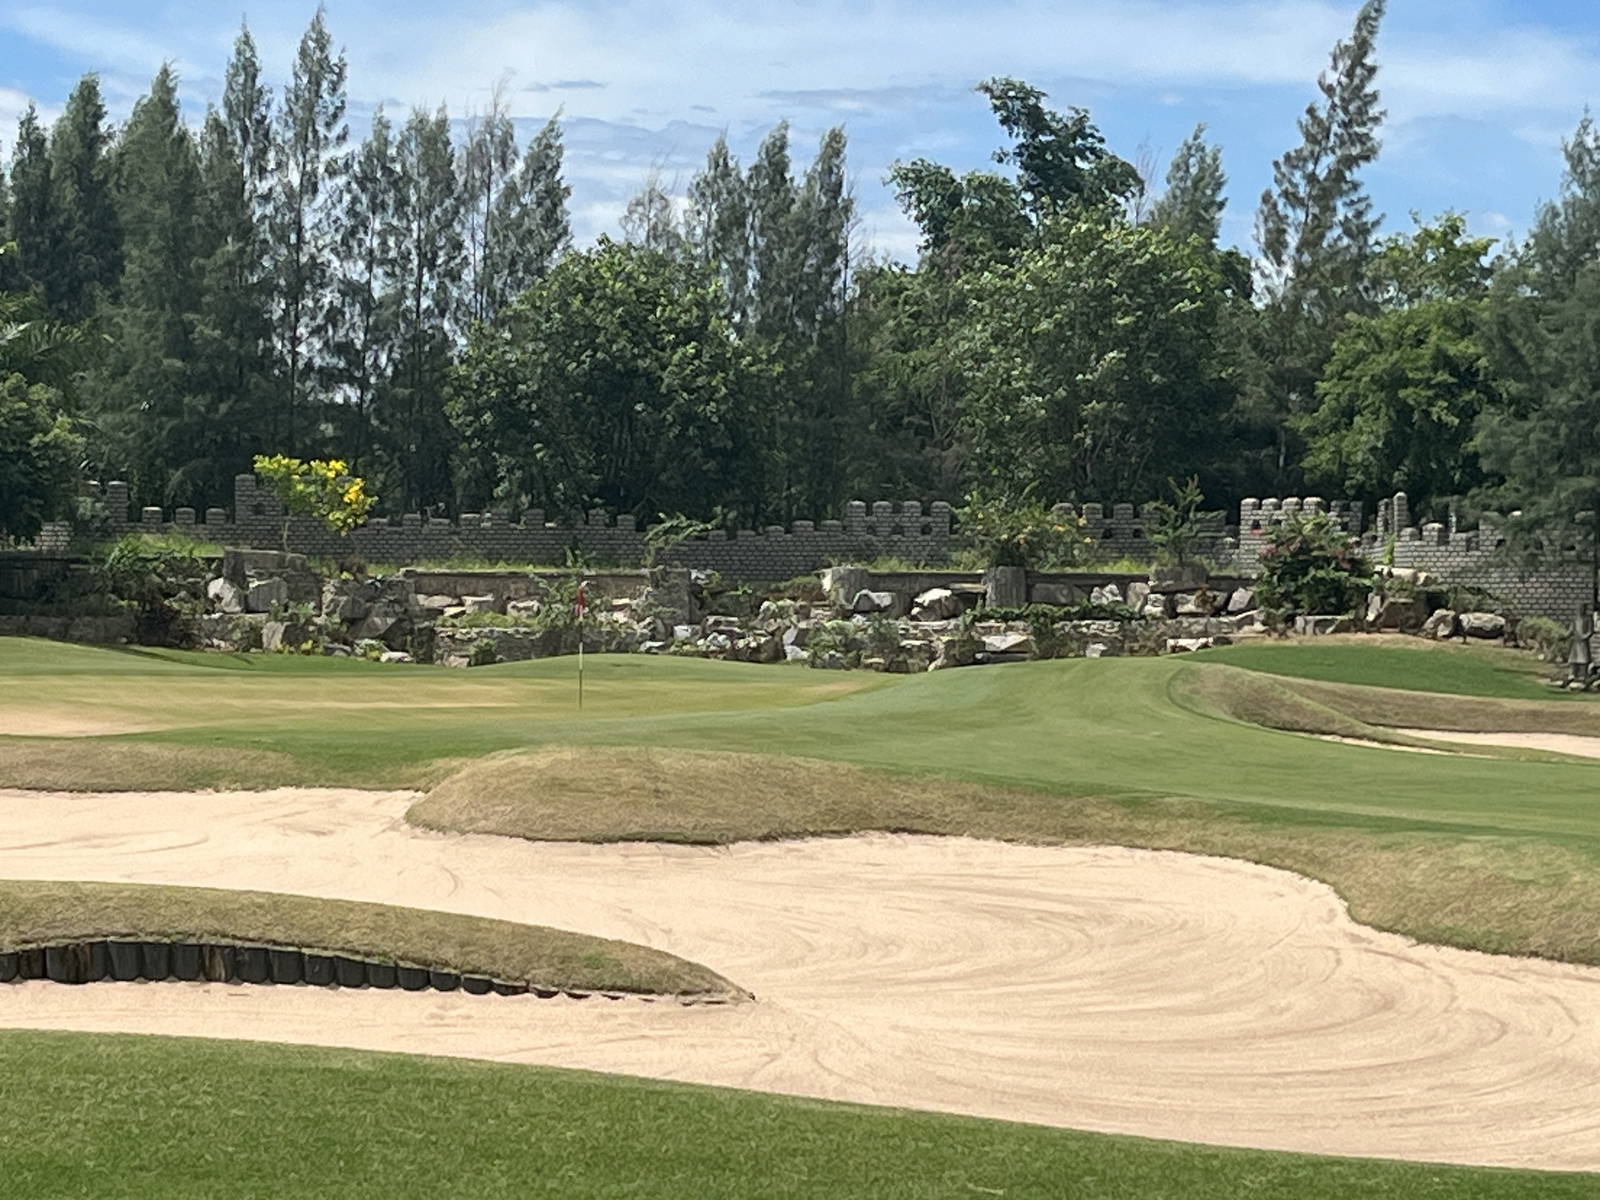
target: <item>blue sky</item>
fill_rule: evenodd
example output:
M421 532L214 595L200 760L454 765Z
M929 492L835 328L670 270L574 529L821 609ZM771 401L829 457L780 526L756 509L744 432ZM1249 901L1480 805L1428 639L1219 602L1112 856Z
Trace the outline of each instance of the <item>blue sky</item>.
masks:
M746 3L663 0L569 3L506 0L442 5L433 0L327 0L329 27L349 56L352 130L358 137L379 102L394 110L447 103L453 115L467 118L502 80L524 134L560 107L565 117L574 226L581 242L614 228L626 200L653 170L668 188L681 190L720 131L747 162L764 131L782 117L791 120L798 155L808 156L825 127L845 124L862 236L878 251L906 257L916 241L882 181L890 163L923 155L963 169L983 166L1001 139L975 83L990 75L1016 75L1049 91L1053 104L1088 107L1119 154L1146 157L1163 174L1167 157L1198 120L1222 146L1231 184L1223 238L1248 248L1256 203L1275 157L1296 141L1295 124L1334 41L1348 32L1356 0L879 0ZM1476 231L1501 236L1519 233L1560 182L1560 144L1600 89L1600 6L1593 0L1392 0L1380 47L1380 84L1389 113L1383 157L1368 173L1370 189L1393 229L1409 227L1409 213L1460 209ZM0 143L8 157L17 114L31 97L52 117L81 73L98 70L115 117L122 118L164 60L179 69L188 115L196 121L220 90L221 76L240 18L247 17L273 82L283 80L314 4L259 1L243 9L224 3L5 0L0 6Z

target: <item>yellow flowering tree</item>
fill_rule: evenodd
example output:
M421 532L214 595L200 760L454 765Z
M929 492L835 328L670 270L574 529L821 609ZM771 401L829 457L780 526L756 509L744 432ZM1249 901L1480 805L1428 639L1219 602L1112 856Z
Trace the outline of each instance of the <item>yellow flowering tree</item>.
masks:
M319 521L333 533L346 534L365 522L376 498L366 492L364 479L348 475L348 464L343 460L305 460L283 455L256 455L253 462L255 472L285 506L282 549L288 550L289 517L299 514Z

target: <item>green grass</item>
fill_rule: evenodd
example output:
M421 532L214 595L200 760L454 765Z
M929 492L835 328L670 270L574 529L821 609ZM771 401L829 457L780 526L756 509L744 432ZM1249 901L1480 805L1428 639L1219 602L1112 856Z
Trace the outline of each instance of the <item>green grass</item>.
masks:
M297 1047L147 1037L0 1032L0 1058L8 1080L49 1080L41 1088L0 1087L0 1170L7 1194L31 1200L312 1196L405 1200L446 1195L617 1198L884 1200L979 1196L1068 1197L1075 1200L1495 1200L1593 1197L1595 1177L1267 1153L1164 1142L556 1070Z
M0 880L0 949L125 937L133 939L266 944L346 954L363 959L430 967L555 988L659 994L738 994L738 989L709 970L666 953L625 942L501 920L397 906L254 891L141 884Z
M1325 682L1393 688L1467 696L1536 700L1584 700L1583 695L1556 691L1545 684L1558 669L1537 660L1533 655L1486 644L1440 644L1396 636L1310 639L1303 641L1252 642L1204 652L1204 659L1260 671Z

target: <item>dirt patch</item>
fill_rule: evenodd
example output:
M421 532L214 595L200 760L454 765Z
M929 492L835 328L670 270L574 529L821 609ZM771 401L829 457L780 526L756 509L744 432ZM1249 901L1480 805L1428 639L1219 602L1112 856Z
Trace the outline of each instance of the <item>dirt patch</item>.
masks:
M0 874L252 887L437 908L638 942L693 959L753 989L760 1002L717 1009L470 997L194 984L68 987L35 982L0 990L0 1025L238 1037L532 1062L1188 1140L1331 1153L1587 1170L1600 1168L1600 970L1429 947L1354 924L1329 888L1290 874L1237 861L1121 848L1020 846L967 839L885 835L720 847L555 844L421 832L402 822L407 795L284 790L258 794L4 796Z

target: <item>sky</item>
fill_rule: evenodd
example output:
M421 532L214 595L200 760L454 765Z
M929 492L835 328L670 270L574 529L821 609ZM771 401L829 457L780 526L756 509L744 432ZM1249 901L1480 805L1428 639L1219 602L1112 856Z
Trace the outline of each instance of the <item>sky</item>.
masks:
M1335 42L1351 29L1356 0L719 0L627 0L551 3L534 0L326 0L329 29L348 57L351 133L358 140L379 103L393 115L444 103L463 124L501 85L524 140L558 110L564 123L574 233L581 245L615 229L626 202L654 173L669 191L682 192L719 132L745 164L774 123L789 120L797 164L804 165L827 127L844 125L861 239L876 253L909 259L917 240L884 180L891 163L925 157L965 170L985 167L1003 139L975 84L994 75L1016 76L1048 92L1050 106L1088 108L1114 151L1163 175L1170 154L1199 121L1223 150L1229 183L1223 240L1250 249L1255 211L1275 158L1299 141L1295 125ZM1411 215L1463 211L1473 232L1516 237L1560 185L1561 145L1600 90L1600 5L1593 0L1392 0L1379 47L1379 83L1387 113L1382 154L1365 178L1389 230L1410 229ZM210 0L0 0L0 151L8 160L17 116L31 99L52 119L81 74L98 71L113 119L123 119L164 61L179 71L186 114L195 123L220 95L222 74L241 20L249 22L271 82L282 85L314 3L259 0L243 9Z

